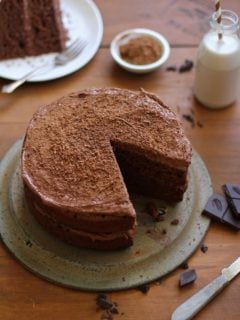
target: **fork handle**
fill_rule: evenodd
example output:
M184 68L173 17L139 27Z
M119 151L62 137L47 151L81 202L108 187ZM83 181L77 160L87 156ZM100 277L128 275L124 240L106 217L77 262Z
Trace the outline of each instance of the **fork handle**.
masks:
M41 69L47 65L45 64L34 69L28 73L18 80L14 81L11 83L7 85L4 85L1 90L2 93L12 93L14 91L28 80L31 79L34 74Z

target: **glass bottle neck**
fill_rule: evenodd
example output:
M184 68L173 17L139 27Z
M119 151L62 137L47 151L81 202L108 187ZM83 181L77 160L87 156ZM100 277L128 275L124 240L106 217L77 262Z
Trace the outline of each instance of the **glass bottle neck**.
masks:
M218 13L216 12L211 16L210 21L210 25L213 31L218 32L216 33L226 34L228 35L233 34L237 32L239 28L239 19L238 15L234 12L229 10L222 10L221 17L221 23L218 23Z

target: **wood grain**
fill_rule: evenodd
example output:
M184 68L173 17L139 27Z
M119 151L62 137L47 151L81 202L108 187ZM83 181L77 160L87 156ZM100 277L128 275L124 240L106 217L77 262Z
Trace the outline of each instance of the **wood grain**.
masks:
M198 1L188 0L177 1L133 0L129 1L123 0L96 0L103 16L105 31L101 48L93 60L86 66L72 75L55 81L35 84L26 84L11 95L0 95L0 158L18 138L24 135L27 124L35 111L40 105L48 103L66 93L83 88L113 86L134 89L143 88L158 94L164 102L172 106L178 114L187 135L207 166L212 179L214 191L221 192L221 185L226 182L240 182L240 168L239 158L240 150L240 100L234 105L223 110L214 111L203 107L194 98L192 92L195 70L183 73L165 71L167 66L174 65L178 67L187 59L195 61L197 45L204 32L208 27L207 18L211 13L213 1L202 0ZM135 320L167 320L178 305L217 276L222 268L230 264L239 254L239 234L219 224L212 223L204 242L209 248L205 254L199 248L188 261L190 267L196 269L198 278L194 284L181 289L178 288L179 275L183 270L179 268L164 278L161 283L153 283L147 295L135 289L109 293L109 297L118 303L119 315L114 316L114 319ZM96 308L96 294L66 289L50 283L37 277L27 270L9 254L2 242L0 248L0 319L9 320L71 319L100 320L102 312ZM171 55L166 65L157 71L147 75L136 75L130 74L116 66L109 53L109 43L116 33L131 27L148 27L161 32L167 37L172 45ZM201 320L211 319L215 320L240 320L239 296L240 292L240 278L238 277L194 319ZM238 0L230 0L222 4L240 14L240 4ZM195 121L199 121L204 127L194 126L183 118L183 114L193 114ZM8 81L1 79L0 85Z

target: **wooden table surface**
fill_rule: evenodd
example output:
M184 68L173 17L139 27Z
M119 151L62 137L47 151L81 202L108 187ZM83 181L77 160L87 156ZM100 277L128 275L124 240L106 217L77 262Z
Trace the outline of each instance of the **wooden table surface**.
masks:
M47 103L64 94L81 88L111 86L135 89L142 87L159 95L163 101L173 107L179 114L188 137L204 161L210 173L215 192L221 192L221 184L228 182L236 183L240 181L239 145L240 139L240 101L226 109L215 111L203 107L196 102L192 95L192 89L195 70L183 73L165 71L168 65L181 65L185 59L195 60L197 47L202 36L208 29L208 18L213 10L214 0L184 0L180 1L170 0L159 1L153 0L108 0L96 0L104 20L104 35L100 49L92 61L86 66L72 75L58 80L44 83L26 84L10 95L0 94L0 156L2 156L15 141L24 134L28 122L37 108L41 105ZM162 282L152 284L147 295L135 289L109 293L108 296L114 301L118 303L119 315L114 315L114 319L132 320L137 319L160 320L170 319L173 310L182 302L217 276L222 268L230 264L240 253L240 235L221 225L212 223L204 241L209 250L204 254L199 248L189 259L187 264L196 270L198 278L195 283L182 289L178 287L179 275L183 270L179 268L164 278ZM73 319L90 320L101 319L102 311L96 310L96 293L89 293L63 288L40 279L27 270L11 256L5 247L1 242L0 247L0 320L63 319ZM167 37L171 45L171 55L166 65L157 71L146 75L134 75L126 72L116 66L110 55L109 48L110 41L118 32L135 27L148 27L160 32ZM202 311L194 319L240 320L240 277L233 279L231 284ZM192 127L190 123L182 118L182 114L190 114L193 109L195 119L202 123L203 127ZM240 0L221 1L229 8L240 14ZM1 79L0 86L9 81Z

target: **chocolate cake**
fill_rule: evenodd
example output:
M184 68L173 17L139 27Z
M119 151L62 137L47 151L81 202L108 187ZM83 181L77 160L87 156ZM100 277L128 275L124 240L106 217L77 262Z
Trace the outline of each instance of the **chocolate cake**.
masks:
M35 56L45 53L62 51L65 47L66 35L62 22L59 0L2 0L0 3L0 60L28 56Z
M136 214L127 192L134 192L158 198L171 203L181 201L187 186L187 173L191 158L191 147L173 111L161 102L158 97L143 90L136 91L114 88L95 89L93 88L68 95L46 106L41 107L34 115L27 129L22 151L22 175L27 203L38 221L51 233L72 244L87 248L112 249L127 247L133 243L133 235L136 222Z

